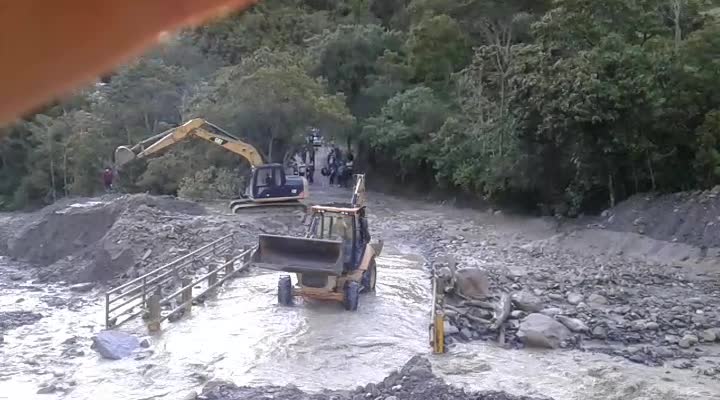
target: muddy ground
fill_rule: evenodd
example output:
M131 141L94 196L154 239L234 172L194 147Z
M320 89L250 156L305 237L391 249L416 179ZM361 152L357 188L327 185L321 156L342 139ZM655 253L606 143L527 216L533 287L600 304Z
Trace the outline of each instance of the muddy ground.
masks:
M398 249L426 257L428 271L435 260L451 256L464 266L484 269L491 280L491 301L506 293L524 298L537 312L555 319L571 319L582 324L555 352L571 349L606 354L648 366L691 370L709 378L720 374L718 339L720 335L720 285L715 227L717 201L713 191L653 198L638 197L605 212L602 216L557 224L556 220L504 215L499 212L481 212L370 193L370 230ZM258 233L299 234L303 229L301 216L293 212L252 212L241 215L228 215L221 204L203 205L167 197L128 195L64 201L35 213L0 214L0 253L5 267L0 271L0 286L42 291L45 284L82 283L73 297L41 296L41 300L50 308L73 311L84 307L89 300L80 293L93 287L98 290L123 282L229 233L235 233L243 244L254 244ZM482 393L466 395L433 379L430 385L410 386L404 391L381 389L376 397L359 391L330 394L323 398L412 398L414 391L433 393L438 398L513 399L503 394ZM498 334L475 321L461 316L450 319L448 346L479 340L497 344ZM311 398L297 390L285 388L246 389L224 384L207 387L203 395L210 399L252 398L264 392L282 399ZM516 305L504 328L503 345L510 351L527 351L516 333L529 312ZM0 312L0 332L35 322L43 316L20 304L11 312ZM317 189L312 193L317 199L342 200L349 196L345 190ZM462 311L474 317L488 317L483 310L470 307Z

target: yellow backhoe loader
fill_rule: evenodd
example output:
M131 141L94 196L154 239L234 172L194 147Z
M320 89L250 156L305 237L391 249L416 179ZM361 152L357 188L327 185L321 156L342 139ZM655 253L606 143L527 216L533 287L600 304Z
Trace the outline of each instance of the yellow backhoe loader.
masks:
M260 234L257 250L253 253L252 262L257 267L297 274L297 283L293 287L290 275L281 275L278 282L278 303L282 305L292 305L295 297L342 302L347 310L354 311L358 308L359 294L374 291L377 277L376 257L380 256L383 248L383 241L376 238L371 238L365 207L364 175L356 175L357 180L352 198L349 203L334 203L312 206L312 218L306 236L298 237Z
M135 159L148 157L189 138L197 137L222 147L246 159L252 167L252 172L246 188L245 194L238 199L231 201L230 206L233 212L237 213L243 209L255 207L276 206L307 207L300 201L308 197L308 183L305 178L286 174L284 166L280 164L266 163L258 150L253 146L232 135L215 125L199 118L191 120L180 126L150 137L131 147L125 146L118 147L115 152L115 167L120 167Z

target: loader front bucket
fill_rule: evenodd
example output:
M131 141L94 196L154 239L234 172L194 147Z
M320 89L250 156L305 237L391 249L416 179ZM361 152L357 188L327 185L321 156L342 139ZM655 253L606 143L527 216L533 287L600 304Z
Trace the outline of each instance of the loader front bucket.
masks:
M257 249L252 260L254 265L261 268L296 273L326 273L330 275L340 275L343 271L343 257L342 242L338 241L275 235L260 235Z

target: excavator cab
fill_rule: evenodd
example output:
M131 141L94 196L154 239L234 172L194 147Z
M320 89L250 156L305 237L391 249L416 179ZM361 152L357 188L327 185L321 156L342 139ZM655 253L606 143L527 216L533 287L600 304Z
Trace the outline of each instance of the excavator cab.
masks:
M302 177L286 175L284 166L280 164L264 164L253 169L250 181L246 188L245 194L248 198L258 202L271 201L275 202L292 201L296 201L305 197L307 193L307 189L305 181Z

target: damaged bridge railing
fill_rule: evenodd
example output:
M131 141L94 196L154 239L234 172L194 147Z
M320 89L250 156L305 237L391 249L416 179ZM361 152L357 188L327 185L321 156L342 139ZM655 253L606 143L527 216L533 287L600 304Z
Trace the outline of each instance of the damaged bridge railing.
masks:
M162 322L168 319L176 318L190 311L193 303L210 294L226 281L240 272L248 268L251 255L254 249L248 246L240 247L236 236L229 234L214 241L156 269L106 292L105 307L105 324L107 329L115 328L141 315L146 321L149 330L154 331L159 329ZM204 267L208 271L198 276ZM199 289L198 293L193 293L193 289ZM162 312L165 307L170 312Z

